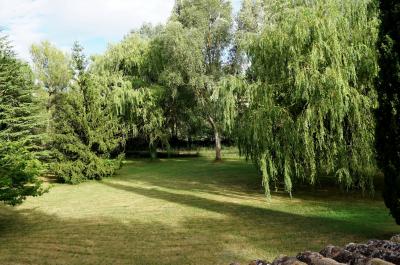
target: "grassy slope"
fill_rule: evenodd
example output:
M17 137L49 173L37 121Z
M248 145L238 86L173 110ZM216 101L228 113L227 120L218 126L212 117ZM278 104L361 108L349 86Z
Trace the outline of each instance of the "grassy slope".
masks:
M259 186L260 181L252 165L232 156L223 163L214 163L208 157L164 160L153 162L145 160L129 161L116 177L99 182L90 182L75 186L58 184L42 197L30 199L20 207L13 208L0 205L0 264L204 264L228 264L232 261L244 262L256 258L271 259L281 253L292 254L305 249L318 250L328 244L342 245L350 241L361 241L370 238L386 238L400 230L392 221L379 197L374 200L330 190L317 189L307 192L297 193L292 201L286 194L275 193L271 202L266 201Z

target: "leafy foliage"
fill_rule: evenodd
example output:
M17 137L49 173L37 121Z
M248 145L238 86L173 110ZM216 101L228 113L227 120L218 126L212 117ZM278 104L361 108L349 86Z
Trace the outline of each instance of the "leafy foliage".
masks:
M21 203L29 196L37 196L42 194L44 190L41 186L41 182L38 178L41 171L41 164L34 156L34 155L18 142L11 142L0 140L0 200L11 205L16 205Z
M111 176L120 165L121 156L117 160L111 159L111 155L122 144L121 129L117 119L113 112L113 107L112 103L109 99L110 93L107 86L107 79L95 75L86 71L87 63L80 46L75 44L72 56L75 78L67 91L63 92L58 95L52 122L52 129L53 133L52 138L57 161L52 166L52 170L58 178L68 183L78 183L88 179L100 179L104 177Z
M199 119L196 114L196 98L192 88L203 72L203 58L201 50L202 39L196 30L189 29L185 29L181 23L170 21L165 27L163 31L151 41L148 62L148 66L151 79L161 87L162 91L160 103L165 119L165 125L171 136L176 138L188 135L194 128Z
M17 60L5 37L1 37L0 40L0 200L13 205L21 203L28 196L35 196L40 195L43 191L40 186L41 182L37 178L41 169L41 165L37 158L41 148L41 138L43 130L42 109L43 105L38 98L38 89L34 86L32 73L27 65Z
M118 154L125 148L128 141L134 147L136 138L148 144L153 156L158 146L168 147L173 140L207 137L215 142L216 160L221 160L221 140L237 135L241 153L254 160L263 177L266 194L270 197L270 185L283 185L290 194L296 182L302 181L314 184L321 175L332 175L347 188L357 187L363 190L373 190L371 177L375 170L375 153L373 148L375 124L373 113L377 106L377 97L382 102L379 111L378 144L381 165L385 172L387 189L385 200L393 215L399 215L397 164L397 144L390 146L395 141L397 130L397 94L399 65L398 54L398 8L391 2L382 2L383 18L380 46L382 67L380 88L377 96L374 80L378 73L376 42L378 38L378 18L375 0L346 1L332 0L300 0L286 1L244 0L237 16L233 20L231 0L177 0L169 21L164 25L145 24L137 30L133 30L119 43L110 46L103 55L94 56L91 65L84 55L82 47L76 44L71 55L66 54L47 42L33 45L31 51L37 83L35 87L29 67L16 59L4 40L0 41L1 63L0 74L0 140L2 144L4 168L17 168L22 187L36 187L35 180L40 167L35 158L52 162L51 169L59 179L69 183L76 183L89 179L100 179L113 174L121 159ZM52 147L46 160L39 153ZM27 193L21 194L14 202L20 202ZM11 174L3 183L12 183ZM389 133L381 128L394 128ZM14 203L8 194L7 201ZM50 135L50 142L43 133Z
M216 155L216 160L221 160L221 140L224 126L227 121L219 119L225 114L221 112L221 106L225 106L225 104L219 104L235 97L220 98L223 94L219 93L223 88L224 81L220 81L225 77L223 56L227 53L232 37L231 31L232 25L232 9L230 1L220 0L186 0L176 2L171 21L175 21L181 23L184 29L197 32L200 39L200 47L193 46L203 55L201 72L197 71L196 76L190 86L196 99L197 110L203 119L212 128L214 135ZM232 105L235 103L230 101L228 105ZM230 109L223 109L224 112Z
M239 144L241 152L255 161L263 176L266 195L270 195L269 183L284 184L286 191L291 192L295 181L302 180L314 184L319 176L327 174L335 174L338 181L344 183L347 188L355 186L365 189L372 189L371 175L374 169L374 120L373 111L376 106L376 92L374 88L374 80L378 71L375 46L378 30L378 21L376 9L371 0L349 1L330 0L308 1L298 0L289 2L285 1L276 1L266 6L266 12L275 16L266 16L263 34L255 41L250 50L251 69L257 81L250 93L250 104L240 123Z
M257 35L261 33L262 28L264 24L265 8L264 4L264 0L243 0L239 11L235 19L236 24L236 28L233 35L233 43L232 47L230 51L230 71L232 74L239 75L245 72L248 68L250 63L247 52L249 47L254 40Z
M227 121L222 120L232 108L223 108L227 106L234 106L235 102L231 101L225 104L226 100L233 100L233 94L228 97L224 96L232 90L224 87L232 77L224 79L223 64L223 56L231 42L231 7L229 1L202 0L200 1L177 1L176 5L170 20L165 27L146 25L126 36L121 43L109 47L105 54L96 58L93 68L98 75L105 75L112 76L113 81L109 84L112 89L116 113L128 132L146 137L151 148L160 143L168 147L168 139L190 137L202 126L208 123L214 132L217 148L217 156L220 160L220 147L221 135Z
M176 1L171 20L180 22L185 28L198 30L198 34L203 38L202 50L204 59L206 74L217 77L222 74L222 57L226 47L230 44L231 38L232 16L232 9L230 1L222 0L179 0L181 1Z
M145 139L148 143L153 155L158 142L168 146L168 136L164 128L165 121L164 114L161 103L162 98L164 94L159 86L152 81L152 76L149 71L150 63L149 64L150 37L142 35L157 33L151 33L152 30L147 27L141 33L133 33L125 37L121 43L109 47L105 54L96 58L92 67L94 73L98 76L108 76L108 86L112 94L110 94L113 107L113 111L123 125L126 138L139 136Z
M380 0L380 4L382 19L379 40L380 59L379 63L381 68L378 86L378 92L379 108L377 114L377 147L380 166L385 174L385 189L383 193L385 203L398 224L400 224L400 177L399 173L400 167L400 158L399 154L400 146L399 131L400 117L399 113L400 107L400 100L399 102L400 92L400 4L395 1Z
M68 57L61 51L47 41L40 42L42 43L32 45L30 51L37 79L39 80L49 94L52 95L58 92L63 91L67 87L69 82L71 78L70 61Z

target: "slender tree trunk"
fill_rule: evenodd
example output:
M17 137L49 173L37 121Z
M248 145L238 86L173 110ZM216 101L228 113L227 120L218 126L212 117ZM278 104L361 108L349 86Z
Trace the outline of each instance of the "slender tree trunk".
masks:
M215 143L215 150L216 154L215 161L220 161L222 160L221 149L221 137L220 133L218 129L218 127L215 123L212 117L209 117L209 121L214 131Z
M221 151L221 140L220 135L217 129L215 127L214 131L215 139L215 146L216 156L215 160L217 161L221 161L222 160Z
M153 160L157 158L157 149L155 145L151 144L149 150L150 148L150 154L151 160Z

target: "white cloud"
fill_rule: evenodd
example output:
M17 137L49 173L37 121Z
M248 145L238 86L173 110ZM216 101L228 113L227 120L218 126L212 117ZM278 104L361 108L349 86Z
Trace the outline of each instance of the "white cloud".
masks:
M89 52L96 52L100 46L105 48L107 41L115 41L121 38L132 29L138 27L145 22L150 22L154 24L164 22L169 16L173 6L174 0L63 0L0 0L0 27L5 28L6 32L10 37L16 50L22 58L29 59L29 47L32 43L37 42L43 39L47 39L62 47L69 47L74 40L78 40L84 44Z

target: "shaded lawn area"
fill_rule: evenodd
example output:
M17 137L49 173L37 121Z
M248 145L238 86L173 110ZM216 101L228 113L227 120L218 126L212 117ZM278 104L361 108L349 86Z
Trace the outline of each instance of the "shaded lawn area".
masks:
M365 198L358 194L346 194L332 188L317 188L295 193L293 200L283 193L274 193L271 201L267 203L260 185L260 180L253 166L231 154L223 163L214 163L210 157L162 159L157 161L141 160L129 160L115 177L99 182L90 182L75 186L56 184L50 192L41 197L28 199L23 205L15 208L0 205L0 264L194 264L228 264L234 260L247 264L249 260L256 258L271 260L280 253L292 255L303 250L319 250L327 244L343 245L352 241L362 241L372 238L387 238L400 231L388 214L378 193L375 199Z

